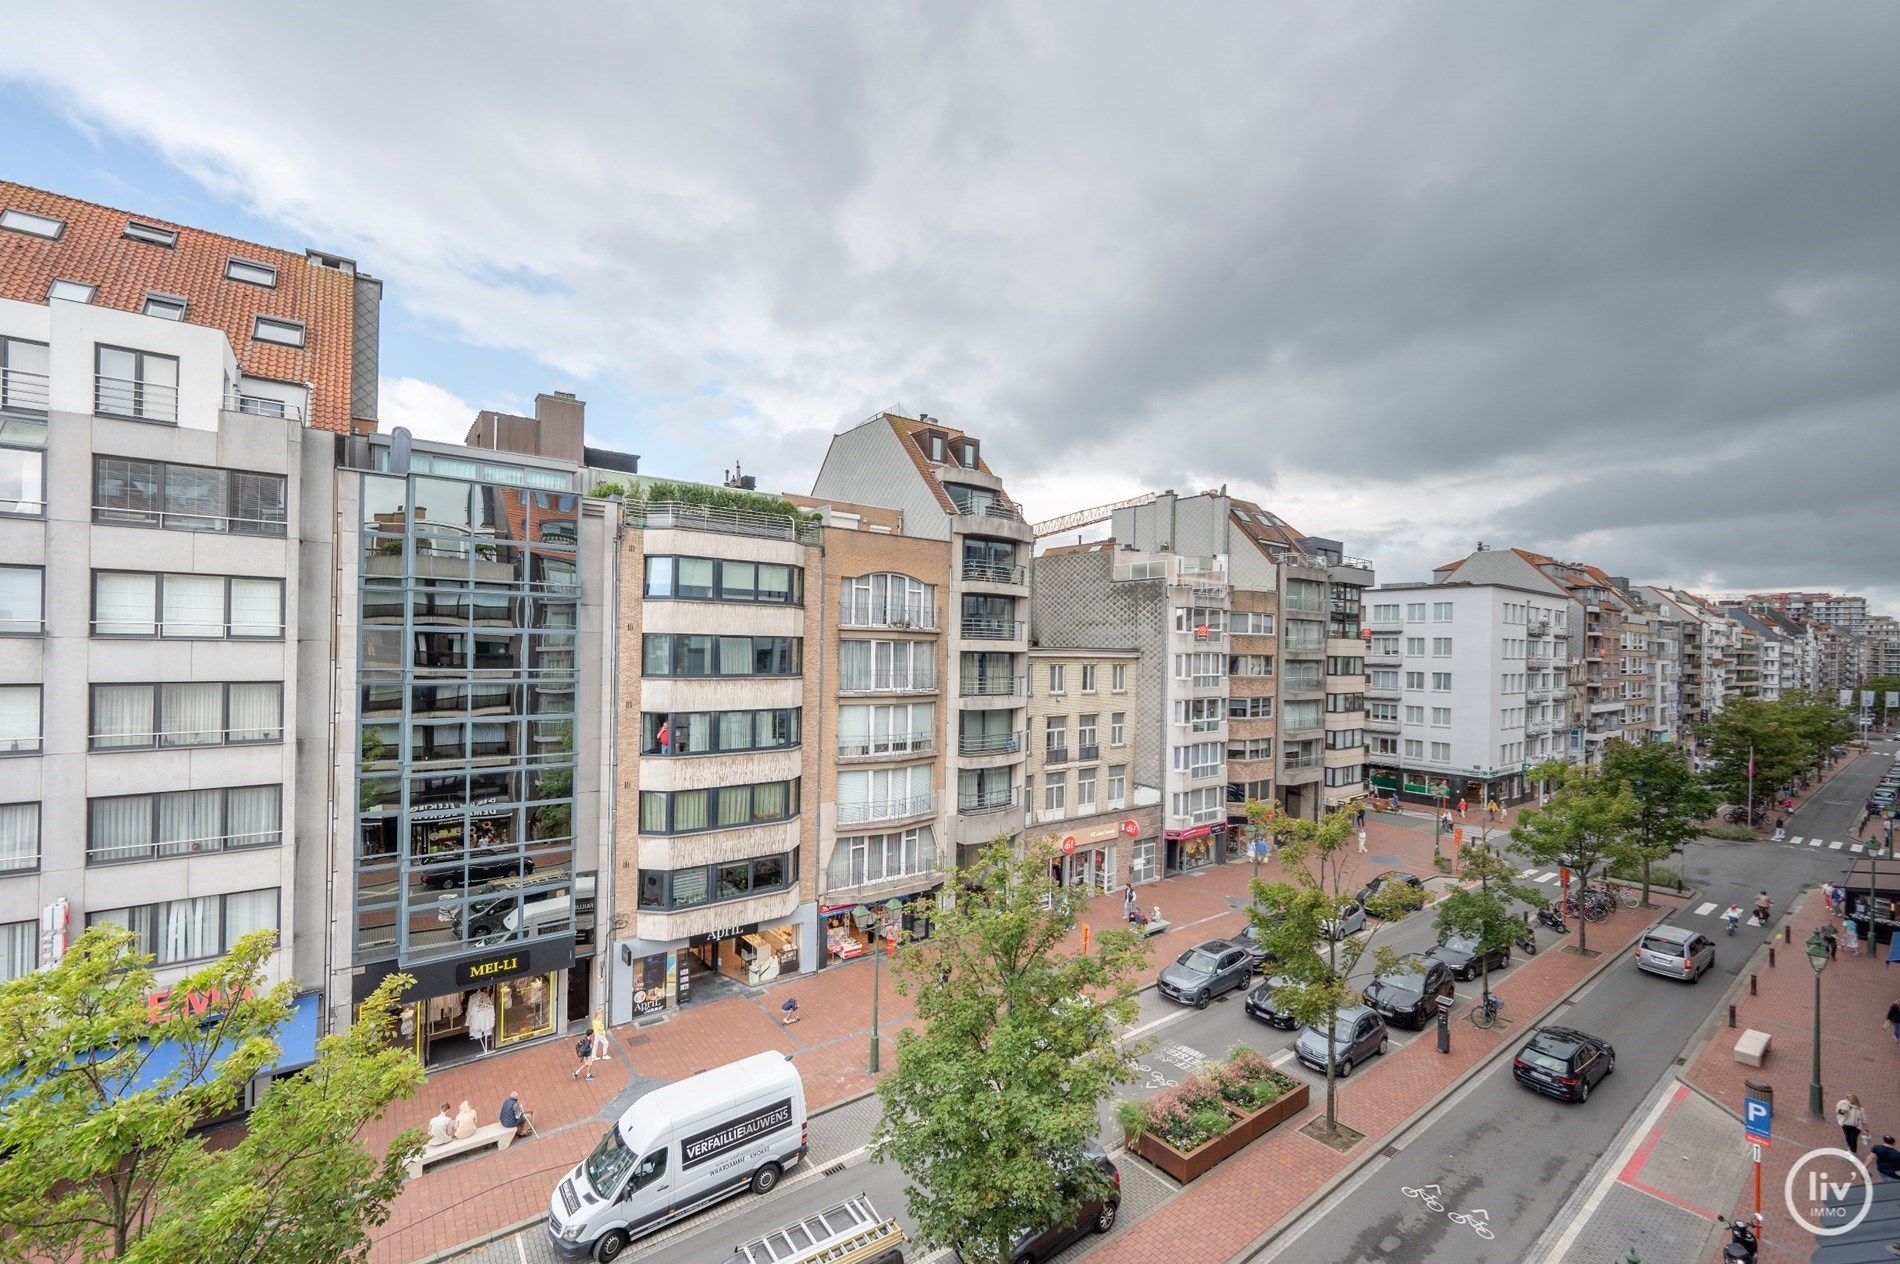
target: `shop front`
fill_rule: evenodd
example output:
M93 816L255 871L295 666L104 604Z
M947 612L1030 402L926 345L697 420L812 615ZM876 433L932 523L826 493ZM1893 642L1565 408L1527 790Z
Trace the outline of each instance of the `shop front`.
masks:
M1060 855L1052 864L1051 879L1064 888L1084 887L1100 892L1115 892L1127 884L1130 865L1124 865L1123 856L1140 837L1141 828L1133 818L1125 818L1078 825L1059 839Z
M448 960L401 967L417 981L404 997L391 1044L411 1048L426 1066L441 1066L466 1061L494 1051L552 1037L564 1030L568 1017L568 976L571 969L587 970L586 962L576 965L573 939L565 937L493 949ZM385 975L399 967L383 965L356 977L352 991L359 1007Z
M773 923L756 923L717 928L709 933L693 936L688 944L688 951L700 972L711 972L747 987L761 987L783 976L799 972L799 927L792 918Z
M1224 849L1227 827L1225 822L1195 826L1187 829L1164 831L1167 873L1175 874L1197 871L1219 863L1225 858Z
M827 965L836 965L868 955L878 934L878 922L882 920L887 952L901 943L924 940L930 937L942 887L938 884L925 891L868 902L819 905Z
M738 994L744 989L762 987L811 967L809 904L790 916L765 921L718 926L682 941L631 940L617 944L613 955L611 1021L615 1023L656 1019L672 1009L696 1002Z

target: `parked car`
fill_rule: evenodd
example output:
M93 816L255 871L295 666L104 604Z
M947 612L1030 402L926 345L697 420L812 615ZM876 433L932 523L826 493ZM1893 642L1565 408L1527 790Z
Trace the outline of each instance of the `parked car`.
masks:
M1280 987L1291 985L1294 981L1286 976L1273 976L1259 983L1249 992L1245 1004L1246 1011L1249 1016L1281 1030L1291 1030L1298 1026L1297 1020L1280 1009L1275 1001L1275 994Z
M1247 952L1252 970L1256 973L1263 972L1268 965L1277 963L1278 958L1261 944L1258 927L1251 922L1229 941Z
M1012 1264L1023 1264L1051 1259L1067 1247L1091 1232L1105 1234L1112 1229L1117 1219L1120 1199L1120 1174L1112 1160L1092 1143L1086 1150L1086 1157L1109 1176L1113 1186L1107 1197L1089 1199L1084 1202L1074 1217L1058 1225L1040 1230L1026 1230L1016 1239L1010 1257ZM956 1260L961 1264L964 1259L961 1249L953 1248Z
M1461 981L1472 981L1487 968L1497 970L1511 962L1511 949L1509 945L1481 951L1478 938L1471 935L1452 933L1445 935L1439 944L1427 950L1425 956L1443 961L1451 969L1455 978Z
M1513 1071L1516 1081L1541 1093L1564 1100L1586 1101L1592 1086L1614 1071L1615 1051L1611 1045L1600 1038L1575 1029L1560 1027L1545 1027L1536 1029L1514 1060Z
M1211 940L1189 949L1161 972L1157 981L1158 991L1170 999L1194 1004L1198 1008L1205 1008L1215 996L1246 986L1254 971L1247 949L1225 940Z
M1376 978L1363 990L1366 1004L1388 1022L1394 1022L1420 1030L1438 1013L1438 997L1454 997L1455 987L1450 967L1443 962L1416 954L1410 954L1400 959L1394 971Z
M1713 941L1696 931L1684 927L1664 925L1653 928L1642 936L1636 948L1636 961L1639 969L1694 983L1715 963L1715 947Z
M1364 905L1354 900L1346 906L1338 918L1323 919L1320 925L1321 930L1329 939L1340 940L1365 929L1367 917Z
M1415 900L1422 902L1424 884L1422 879L1414 875L1396 870L1388 870L1375 876L1360 890L1356 898L1361 905L1365 904L1390 884L1400 884L1412 888Z
M1383 1020L1370 1008L1359 1006L1339 1011L1334 1028L1331 1053L1338 1076L1344 1078L1350 1075L1353 1068L1375 1054L1382 1055L1388 1050L1389 1036ZM1329 1054L1328 1034L1325 1028L1309 1025L1302 1029L1295 1042L1295 1054L1301 1062L1323 1073L1327 1070Z

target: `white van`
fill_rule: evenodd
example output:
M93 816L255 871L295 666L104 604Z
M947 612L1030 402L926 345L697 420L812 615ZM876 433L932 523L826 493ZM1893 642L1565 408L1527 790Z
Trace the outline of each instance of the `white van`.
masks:
M561 1180L551 1198L548 1228L557 1254L566 1259L590 1258L603 1264L618 1257L630 1241L748 1188L762 1194L775 1187L783 1171L799 1163L808 1151L808 1123L802 1077L786 1055L767 1051L657 1089L636 1101L603 1137L588 1157Z

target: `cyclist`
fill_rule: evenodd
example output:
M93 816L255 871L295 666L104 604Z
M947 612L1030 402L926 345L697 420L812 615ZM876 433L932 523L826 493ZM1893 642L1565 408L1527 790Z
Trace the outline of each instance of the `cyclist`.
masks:
M1771 902L1768 892L1764 889L1756 897L1754 903L1754 916L1764 927L1770 918Z
M1729 934L1733 935L1744 914L1739 904L1732 901L1723 915Z

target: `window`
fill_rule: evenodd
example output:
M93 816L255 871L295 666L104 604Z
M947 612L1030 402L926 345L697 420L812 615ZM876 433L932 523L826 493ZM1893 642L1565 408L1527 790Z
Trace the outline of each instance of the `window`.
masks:
M1341 750L1362 749L1365 744L1363 729L1346 729L1344 730L1329 730L1325 735L1325 745L1327 749Z
M1325 585L1318 581L1299 579L1288 579L1282 609L1290 612L1323 613L1325 609Z
M1076 733L1077 745L1077 757L1084 760L1096 758L1099 751L1098 734L1099 714L1091 713L1078 716Z
M179 360L175 357L99 344L95 348L95 411L100 414L175 425L178 415Z
M1048 692L1052 694L1061 694L1065 692L1066 668L1062 665L1049 665L1047 670Z
M1274 655L1248 654L1230 656L1228 660L1229 675L1237 677L1248 678L1268 678L1274 675Z
M650 556L646 559L644 596L655 598L781 605L803 605L803 568L783 565L690 557ZM851 590L847 581L846 599L849 603Z
M1228 702L1228 714L1231 719L1258 719L1271 718L1273 714L1273 699L1269 697L1229 697Z
M1320 652L1324 646L1325 625L1317 621L1292 619L1286 622L1282 635L1282 645L1287 652Z
M1253 612L1233 612L1228 616L1230 632L1237 635L1272 635L1274 631L1274 618L1272 614Z
M1319 728L1322 722L1321 701L1316 700L1298 701L1282 700L1280 723L1283 730L1297 730Z
M1420 657L1425 655L1427 640L1423 637L1406 637L1404 641L1405 647L1405 656Z
M840 756L922 752L933 748L935 708L933 703L923 703L874 706L842 706L838 712L838 742ZM717 713L726 716L799 714L796 710L788 713ZM796 745L796 728L794 724L791 743ZM972 714L985 715L1006 713L979 712ZM729 749L722 744L719 749Z
M1326 767L1324 775L1324 783L1330 787L1357 786L1365 781L1364 766L1356 764L1342 767Z
M0 924L0 981L22 977L36 969L39 964L39 925L35 919L17 922Z
M1375 690L1385 690L1396 691L1400 689L1401 678L1398 671L1390 669L1373 669L1369 675L1369 688Z
M190 682L159 684L93 684L91 691L90 750L137 749L281 742L283 734L283 685L276 681L259 682Z
M0 635L16 635L38 636L43 632L43 570L39 567L0 565Z
M1379 624L1390 624L1400 622L1400 606L1396 603L1383 604L1375 603L1373 607L1372 622Z
M731 676L794 676L799 674L803 639L783 637L737 637L702 634L646 634L643 638L643 674L653 676L700 678ZM840 648L848 652L853 645L866 643L845 642Z
M1172 767L1174 771L1187 773L1191 779L1199 779L1220 774L1222 758L1222 745L1217 742L1203 742L1186 745L1178 745L1171 748Z
M1342 714L1362 712L1365 706L1364 694L1357 692L1329 693L1325 696L1326 709L1329 714Z
M38 448L0 446L0 515L42 516L45 511L44 453Z
M829 889L840 890L933 872L937 866L934 830L929 826L919 826L902 832L840 837L834 849L828 873Z
M1198 637L1221 633L1227 613L1217 608L1198 608L1176 607L1174 611L1174 630L1181 633L1192 634Z
M1409 690L1422 690L1425 686L1425 673L1421 671L1405 671L1404 676L1404 687Z
M0 755L39 752L42 745L41 690L39 685L0 685Z
M181 297L151 292L147 292L141 311L145 315L175 321L183 321L188 307L187 300Z
M1127 684L1127 669L1125 664L1116 664L1111 666L1111 690L1118 693L1126 692Z
M1171 797L1171 815L1194 824L1208 823L1225 818L1225 787L1222 785L1173 793Z
M1424 745L1421 739L1405 739L1403 743L1404 747L1404 754L1406 758L1420 759L1424 758Z
M930 431L927 436L929 459L936 463L943 463L945 459L945 442L946 436L940 432Z
M788 781L665 792L642 791L640 795L640 832L648 834L681 834L785 820L798 816L800 783L796 778ZM842 797L847 774L840 774L840 820L844 821ZM860 814L858 820L871 819Z
M1178 653L1173 656L1175 678L1189 680L1193 688L1218 688L1225 678L1226 656L1216 653L1196 652L1192 653Z
M1432 618L1434 622L1449 622L1453 620L1453 612L1454 602L1433 602L1432 607Z
M1086 813L1094 810L1096 801L1097 769L1093 767L1079 769L1076 773L1076 804L1078 812Z
M1431 742L1430 747L1430 753L1429 757L1433 762L1448 763L1451 759L1451 748L1449 743L1443 742Z
M274 288L277 280L277 268L271 265L247 260L232 255L227 261L224 275L229 279L235 280L268 288Z
M286 479L282 476L108 456L95 457L93 505L93 520L104 523L147 525L170 529L276 536L286 535Z
M103 637L160 637L170 639L269 639L283 636L283 580L221 576L95 571L93 575L93 635Z
M1097 691L1097 666L1093 664L1084 664L1081 668L1081 691L1085 693L1093 693Z
M841 585L841 621L844 626L888 627L893 626L932 628L936 626L934 611L935 587L895 572L844 578Z
M688 908L786 889L797 884L797 850L787 853L669 871L641 870L639 875L640 907L647 909Z
M0 228L56 240L61 236L65 225L63 220L10 208L0 212Z
M926 764L889 769L842 770L838 775L838 820L842 824L899 819L933 812L935 807L931 766Z
M1405 622L1423 622L1426 617L1426 603L1405 603Z
M0 874L30 871L38 868L40 860L40 805L36 803L0 804Z
M1406 724L1421 725L1425 722L1424 706L1405 705L1404 710L1404 718Z
M1204 699L1176 699L1173 704L1173 723L1177 726L1185 726L1196 732L1213 732L1220 726L1223 713L1223 700L1216 698Z
M1355 656L1328 656L1326 660L1326 674L1333 676L1363 676L1365 672L1365 659Z
M42 414L47 410L50 352L48 344L0 336L0 410L17 413ZM44 446L44 422L0 421L0 438Z
M1451 723L1451 709L1447 707L1431 707L1431 726L1436 727L1448 727Z
M1118 807L1125 801L1126 789L1126 765L1111 765L1107 767L1106 782L1106 797L1111 807Z
M1060 812L1066 809L1067 774L1062 772L1052 772L1045 775L1043 806L1045 811Z
M1110 743L1112 747L1121 747L1126 745L1126 712L1113 712L1110 718Z
M178 900L165 903L89 913L87 925L116 924L133 931L135 951L153 956L155 964L170 964L212 957L227 953L243 935L260 930L274 930L278 927L279 889L273 888Z
M1230 741L1227 748L1227 756L1228 760L1259 760L1272 758L1273 750L1272 738L1255 738Z
M133 220L129 220L123 231L123 238L167 248L175 247L177 239L177 231Z
M1449 692L1452 687L1452 674L1448 672L1432 672L1431 677L1431 690L1441 692Z
M253 336L256 340L294 347L304 347L306 338L306 326L301 322L267 317L259 315L254 318Z
M1431 652L1433 657L1450 657L1452 653L1452 638L1446 637L1434 637L1431 642L1432 647Z
M1373 656L1396 656L1400 654L1401 646L1401 638L1395 635L1379 635L1371 638L1368 644L1368 653Z
M1045 748L1052 762L1065 762L1068 755L1068 734L1066 717L1047 717L1045 723Z
M87 864L112 864L281 845L282 839L282 787L265 785L222 789L195 790L90 799Z
M961 465L965 468L974 470L980 468L980 451L978 441L966 438L960 444Z
M49 286L47 296L48 300L60 300L83 304L91 304L98 288L93 284L64 279L54 279Z

